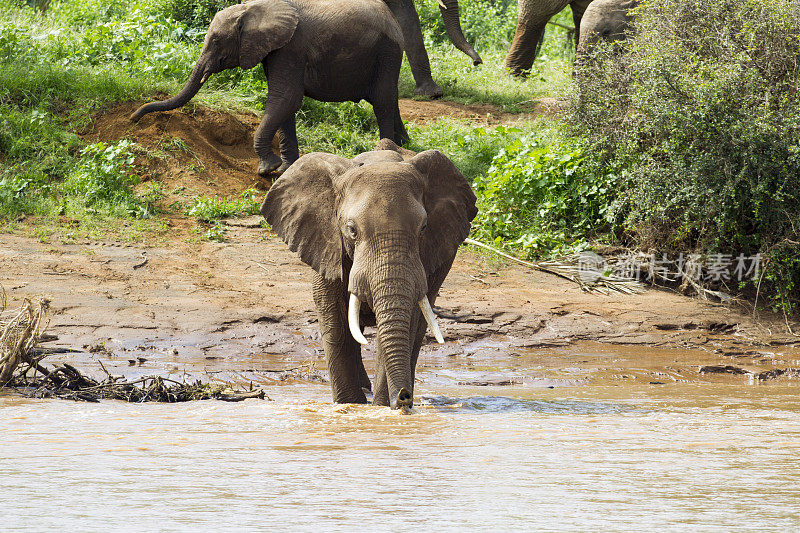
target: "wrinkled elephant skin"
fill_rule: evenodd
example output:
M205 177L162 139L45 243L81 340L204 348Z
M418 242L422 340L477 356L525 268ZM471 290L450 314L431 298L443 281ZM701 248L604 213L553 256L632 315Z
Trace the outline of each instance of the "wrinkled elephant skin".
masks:
M323 152L303 155L272 185L260 210L275 232L315 271L313 290L335 403L365 403L370 381L361 358L360 343L367 343L362 331L363 325L376 325L377 354L373 393L374 404L409 409L413 404L414 378L418 355L428 324L439 341L443 343L431 307L476 214L475 197L468 182L448 158L433 149L418 154L399 148L386 138L375 149L350 160Z

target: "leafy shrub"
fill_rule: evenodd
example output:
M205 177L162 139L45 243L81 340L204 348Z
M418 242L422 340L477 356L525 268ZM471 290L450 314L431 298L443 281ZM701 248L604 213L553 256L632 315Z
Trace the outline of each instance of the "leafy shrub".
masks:
M80 53L71 55L68 61L93 65L108 63L126 65L139 71L148 72L154 71L161 75L185 77L199 54L199 49L206 30L193 29L166 17L144 13L136 9L124 20L117 20L101 23L86 30L78 47Z
M80 159L59 188L61 192L74 198L85 207L104 209L116 215L131 215L140 218L148 218L153 214L147 209L148 203L143 202L135 193L134 188L141 180L134 172L134 156L131 150L133 142L125 140L112 144L101 142L88 145L82 150Z
M632 243L644 247L753 255L762 252L769 267L763 277L785 309L797 303L800 278L800 189L797 185L800 172L800 4L792 0L645 0L639 9L636 38L623 46L622 53L601 48L578 74L580 92L575 109L575 121L590 137L598 151L628 168L618 189L612 212L621 218Z
M240 2L236 0L160 0L155 4L154 8L158 13L183 23L192 28L198 28L205 31L216 13L229 6Z
M608 229L606 217L611 188L612 176L595 172L587 162L583 150L572 141L566 139L548 144L534 135L527 135L510 143L497 154L486 174L477 177L474 183L479 206L479 213L475 222L477 237L502 245L504 241L513 243L529 256L560 254L587 247L586 239Z

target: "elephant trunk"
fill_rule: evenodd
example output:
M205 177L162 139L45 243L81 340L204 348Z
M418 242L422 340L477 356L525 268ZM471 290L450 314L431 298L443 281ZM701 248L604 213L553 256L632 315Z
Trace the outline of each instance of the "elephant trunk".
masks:
M413 372L411 366L412 336L411 326L418 307L417 303L427 292L427 283L421 263L411 259L407 246L396 240L391 240L380 246L377 255L383 259L372 264L369 269L356 276L356 280L350 287L364 287L365 295L373 310L376 322L378 366L384 374L390 408L408 410L413 406ZM363 280L363 286L358 280Z
M166 100L146 104L137 109L129 118L135 122L141 119L145 115L152 112L169 111L181 107L187 103L190 99L196 95L210 74L207 70L204 61L198 61L183 89L176 95Z
M460 24L458 0L439 0L439 6L448 36L453 45L471 58L474 65L478 65L482 63L482 59L465 38Z
M413 389L411 365L411 316L415 303L407 291L399 291L392 289L385 291L380 288L374 300L374 309L376 318L377 334L377 341L380 347L379 353L383 358L383 367L386 373L390 406L394 409L410 409L413 405Z

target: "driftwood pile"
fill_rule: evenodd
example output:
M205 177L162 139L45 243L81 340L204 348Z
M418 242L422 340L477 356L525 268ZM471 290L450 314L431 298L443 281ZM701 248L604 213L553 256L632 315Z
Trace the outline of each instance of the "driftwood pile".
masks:
M98 380L87 376L68 363L54 364L52 368L47 368L40 363L50 353L38 346L43 337L49 301L45 299L34 301L25 298L21 308L7 311L5 293L0 286L0 389L12 390L27 397L38 398L58 398L94 402L104 399L115 399L130 402L182 402L196 400L216 399L226 401L238 401L250 398L265 398L264 390L232 391L227 385L197 381L193 383L183 383L159 376L150 376L127 382L122 376L112 376L100 362L100 366L106 375L106 379Z
M49 305L49 300L41 299L35 303L28 299L23 300L22 308L6 312L6 299L5 292L0 286L0 388L12 380L15 371L21 363L26 363L30 365L34 363L32 355L39 340L41 331Z

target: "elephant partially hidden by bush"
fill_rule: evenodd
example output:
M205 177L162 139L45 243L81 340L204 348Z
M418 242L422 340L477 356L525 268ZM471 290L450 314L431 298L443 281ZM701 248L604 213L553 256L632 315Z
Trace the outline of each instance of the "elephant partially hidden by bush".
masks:
M255 134L254 147L259 159L258 174L265 175L275 170L282 172L299 157L294 113L299 110L304 95L318 100L332 102L365 100L372 104L381 136L399 143L409 139L398 110L398 81L403 49L403 39L400 27L386 4L378 0L253 0L223 9L212 20L199 58L188 81L180 93L167 100L144 105L131 115L131 120L138 120L147 113L174 109L183 105L196 94L211 74L237 67L249 69L261 63L266 75L269 88L262 121ZM272 152L272 139L279 130L280 158Z
M375 151L364 153L351 160L325 153L313 153L302 156L270 187L260 211L276 233L315 271L313 289L335 403L366 403L364 389L371 386L361 358L359 343L367 344L361 329L365 325L377 325L377 352L373 402L395 408L411 408L413 401L415 367L428 322L438 341L443 342L431 307L476 214L475 196L468 182L448 158L433 149L415 155L384 138Z
M524 75L532 66L548 20L569 5L572 11L575 28L575 42L578 55L587 53L593 44L600 40L611 41L623 39L630 28L632 19L631 10L638 4L638 0L520 0L518 8L518 22L510 50L505 61L506 66L515 76Z
M595 44L601 41L606 42L612 42L624 39L631 31L634 18L632 11L638 4L638 0L593 0L584 13L580 26L580 36L577 47L577 55L581 56L590 52Z

